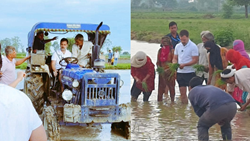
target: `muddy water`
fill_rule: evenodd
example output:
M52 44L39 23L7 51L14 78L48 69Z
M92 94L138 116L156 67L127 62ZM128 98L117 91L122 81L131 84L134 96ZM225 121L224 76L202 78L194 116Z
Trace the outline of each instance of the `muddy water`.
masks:
M132 102L132 116L131 114L132 122L131 128L132 134L132 140L165 140L182 141L197 140L197 129L196 129L198 118L193 111L191 104L185 105L181 104L179 97L180 96L178 86L176 83L176 96L175 103L171 105L170 98L171 97L165 96L163 102L157 102L158 76L156 76L155 83L155 90L153 91L149 101L144 103L142 100L142 95L139 97L137 102ZM232 122L232 128L233 140L239 141L250 140L250 112L246 111L247 112L238 112ZM155 64L156 60L157 52L159 48L159 44L151 44L144 42L131 41L131 57L138 51L144 51L152 60ZM219 125L215 125L209 129L210 140L221 140L221 134ZM131 77L131 86L133 82Z
M71 127L65 126L61 126L61 140L64 141L83 141L87 140L96 141L102 140L100 141L126 141L126 140L120 132L115 132L111 131L111 124L104 124L102 125L98 125L94 127L81 127L75 126ZM109 70L105 71L108 72L114 72L119 73L121 78L124 82L124 84L120 90L120 98L119 103L126 103L130 102L130 70L115 70L117 71ZM17 87L18 89L22 89L23 88L23 84L24 82L23 81L19 83Z

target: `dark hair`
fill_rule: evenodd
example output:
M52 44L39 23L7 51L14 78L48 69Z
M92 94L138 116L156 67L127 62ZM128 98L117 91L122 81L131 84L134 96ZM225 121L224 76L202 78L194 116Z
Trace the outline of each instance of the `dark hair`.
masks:
M169 23L169 28L172 26L176 25L177 27L177 23L173 21Z
M75 40L84 40L84 38L82 34L78 34L75 36Z
M231 69L226 69L221 72L223 74L227 74L231 73ZM225 81L230 78L223 78L221 77L222 82L223 81Z
M192 88L199 85L202 85L202 79L200 77L196 76L197 77L193 77L189 82L189 86Z
M171 40L172 39L168 36L164 36L163 38L162 36L162 43L165 42L169 43L168 44L168 45L172 45Z
M43 34L45 33L41 30L39 30L36 35L39 36L37 35Z
M183 36L189 37L189 32L186 30L181 30L180 33L181 38Z
M68 39L64 38L63 37L60 41L61 44L63 41L66 41L68 45Z

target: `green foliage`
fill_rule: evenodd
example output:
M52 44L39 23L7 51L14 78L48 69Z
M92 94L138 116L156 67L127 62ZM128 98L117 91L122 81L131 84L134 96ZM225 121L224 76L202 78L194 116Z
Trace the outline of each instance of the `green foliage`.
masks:
M118 64L115 66L107 64L105 64L105 69L130 69L131 68L131 64L129 63L123 63L121 64L122 63Z
M146 82L142 82L142 88L146 91L144 92L148 92L148 87Z
M219 74L223 72L223 70L218 70L216 71L215 71L213 75L215 75Z
M213 34L215 35L215 39L216 43L223 47L226 47L230 45L234 40L233 31L231 29L225 28L223 29L218 30Z
M156 71L161 75L164 73L164 68L162 67L157 67Z
M205 71L205 67L203 65L199 65L197 64L192 67L197 70L195 71L197 72L204 72Z
M222 79L218 79L216 82L217 85L220 86L227 84L225 83L227 82L220 80Z
M10 39L11 38L6 38L2 40L0 40L0 42L2 47L2 51L3 53L6 47L7 46L11 46L15 47L15 48L17 52L22 51L23 47L23 44L22 46L21 41L19 37L17 36L14 37Z
M167 63L168 67L169 65L170 74L169 79L174 75L176 70L178 69L180 65L177 63Z
M16 66L16 69L26 69L27 67L27 63L25 61L24 63L18 66Z
M225 3L224 2L223 6L222 10L223 8L223 13L222 17L226 19L232 18L231 17L233 13L233 6L229 4Z
M115 46L113 47L112 48L112 52L115 52L117 50L120 54L122 50L121 46Z
M45 50L46 54L50 53L51 52L50 48L51 46L51 42L47 42L45 45ZM47 39L49 39L48 36L44 36L45 41Z
M68 48L67 48L71 53L72 51L72 47L75 42L75 39L73 38L67 38L68 40Z
M248 9L248 5L250 5L250 0L228 0L231 5L244 6L245 6L245 18L248 18L248 11L247 13Z

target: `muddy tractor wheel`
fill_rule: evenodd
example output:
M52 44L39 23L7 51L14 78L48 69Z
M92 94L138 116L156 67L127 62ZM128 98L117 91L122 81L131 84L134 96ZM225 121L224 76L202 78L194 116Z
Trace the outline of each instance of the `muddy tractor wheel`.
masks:
M44 128L45 128L48 139L48 141L60 141L60 128L58 123L57 118L55 111L52 106L48 106L48 107L44 109L44 118L43 120L44 124Z
M131 137L131 125L130 127L131 122L121 122L119 123L112 123L111 127L113 131L114 130L121 130L123 133L126 139L130 139Z
M34 74L28 73L25 79L24 84L24 92L31 100L38 114L42 114L44 101L44 85L42 76L38 74Z

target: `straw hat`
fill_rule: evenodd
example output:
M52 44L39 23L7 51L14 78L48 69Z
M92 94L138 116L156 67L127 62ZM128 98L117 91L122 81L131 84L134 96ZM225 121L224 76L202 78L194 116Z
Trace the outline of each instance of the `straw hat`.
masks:
M147 61L147 56L144 52L140 51L138 52L132 57L131 62L131 66L137 68L141 67L145 65Z

